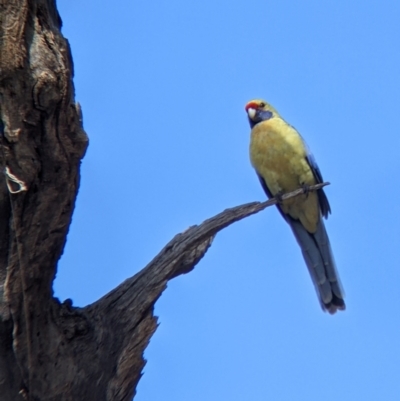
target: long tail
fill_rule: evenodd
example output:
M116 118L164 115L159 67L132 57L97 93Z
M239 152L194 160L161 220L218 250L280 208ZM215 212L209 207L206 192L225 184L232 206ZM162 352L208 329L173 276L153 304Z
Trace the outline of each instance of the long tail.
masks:
M345 310L344 294L337 271L329 240L321 215L316 232L313 234L309 233L300 222L287 216L287 220L299 244L316 290L323 310L327 311L331 314L335 314L337 310Z

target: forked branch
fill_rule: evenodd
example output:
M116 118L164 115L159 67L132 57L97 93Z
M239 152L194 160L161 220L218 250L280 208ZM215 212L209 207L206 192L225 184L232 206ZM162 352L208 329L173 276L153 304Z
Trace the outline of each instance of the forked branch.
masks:
M274 199L262 203L254 202L229 209L175 236L145 268L93 304L83 308L74 307L71 300L60 303L53 295L53 283L59 259L63 251L74 207L80 179L80 163L89 141L82 127L81 109L74 99L73 66L68 43L61 33L61 23L54 0L0 0L0 169L4 172L0 177L0 401L93 401L128 401L132 399L144 365L143 353L157 325L153 312L154 304L166 287L168 280L191 271L206 252L218 232L233 223L278 202ZM281 195L281 200L324 187L325 183Z

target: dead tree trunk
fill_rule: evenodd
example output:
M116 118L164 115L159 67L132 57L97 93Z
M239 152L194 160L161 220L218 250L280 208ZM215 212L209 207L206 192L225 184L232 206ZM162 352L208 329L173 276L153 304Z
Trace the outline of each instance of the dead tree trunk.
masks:
M144 269L93 304L83 308L74 308L69 300L61 304L53 296L52 286L58 261L63 251L79 185L81 160L89 142L83 129L80 108L74 99L73 66L68 43L60 33L61 22L54 0L0 0L0 158L1 162L0 183L0 401L36 400L73 401L131 400L144 365L143 352L156 328L156 319L153 315L154 304L165 288L168 280L192 270L208 249L216 233L233 222L259 211L277 202L253 203L230 209L176 236ZM304 191L300 190L284 197L295 196Z

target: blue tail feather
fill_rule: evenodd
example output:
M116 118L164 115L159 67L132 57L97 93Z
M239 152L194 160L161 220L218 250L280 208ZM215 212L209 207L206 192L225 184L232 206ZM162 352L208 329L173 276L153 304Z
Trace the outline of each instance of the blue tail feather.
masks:
M328 236L321 216L315 233L309 233L304 227L299 220L295 220L289 216L286 216L286 220L289 224L294 234L299 245L318 295L322 308L332 314L339 310L345 310L344 294L337 271Z

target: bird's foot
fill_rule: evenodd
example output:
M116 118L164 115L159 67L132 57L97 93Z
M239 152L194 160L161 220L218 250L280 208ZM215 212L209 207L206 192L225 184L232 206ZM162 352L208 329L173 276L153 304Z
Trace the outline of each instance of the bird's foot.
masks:
M284 192L282 190L278 192L274 195L274 197L276 200L278 204L282 204L283 200L282 195L283 197Z
M304 194L305 194L307 198L308 196L308 195L310 192L310 185L303 183L302 182L301 187L302 189Z

